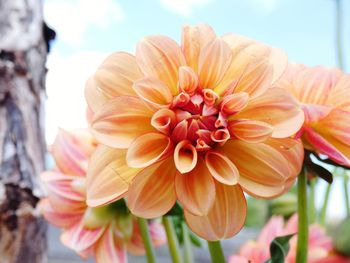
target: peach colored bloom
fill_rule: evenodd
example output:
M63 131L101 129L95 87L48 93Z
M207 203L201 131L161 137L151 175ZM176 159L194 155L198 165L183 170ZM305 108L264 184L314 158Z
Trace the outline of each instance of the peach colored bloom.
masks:
M305 113L305 122L301 131L304 147L309 150L326 155L334 161L342 165L350 166L350 75L345 74L338 69L334 68L315 67L309 68L302 65L290 65L280 81L274 86L278 87L288 89L298 100Z
M123 200L98 208L91 208L86 206L86 198L85 187L87 163L89 157L96 147L95 143L91 136L85 131L73 132L69 132L61 130L56 138L51 150L57 166L56 170L44 172L41 177L48 189L48 197L40 201L39 208L49 222L64 229L60 239L65 245L74 250L80 255L85 258L93 254L97 263L127 262L126 251L138 255L145 253L139 229L136 221L127 209ZM165 243L166 239L164 231L161 225L153 221L150 225L152 238L155 245L160 245Z
M250 241L243 245L237 255L230 256L229 263L263 263L270 258L270 252L269 250L270 244L275 237L297 233L298 225L297 218L297 214L294 214L289 220L285 227L284 224L283 217L279 216L273 216L263 228L256 241ZM309 227L308 252L308 263L324 263L328 262L339 263L349 263L350 259L334 254L332 250L333 248L331 238L327 236L324 229L321 226L314 224ZM285 261L287 263L295 263L296 261L297 234L290 241L290 249Z
M280 195L290 187L300 169L303 157L303 150L299 141L288 138L299 130L304 120L302 111L289 93L283 89L269 89L286 68L287 60L283 52L234 34L218 37L208 25L184 26L181 46L166 36L148 36L137 45L136 56L122 52L115 53L108 57L89 80L86 87L86 97L90 108L94 113L91 125L92 132L99 142L105 145L99 147L90 162L87 183L87 203L92 206L101 206L127 195L128 206L135 215L147 218L162 216L169 211L177 200L183 205L186 222L196 234L208 240L216 240L230 237L237 233L244 224L246 213L246 201L242 190L258 198L270 198Z

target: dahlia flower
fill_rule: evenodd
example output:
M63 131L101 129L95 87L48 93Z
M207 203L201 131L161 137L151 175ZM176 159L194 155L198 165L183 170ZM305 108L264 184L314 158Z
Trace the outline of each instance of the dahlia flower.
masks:
M86 87L86 98L93 115L91 125L92 133L101 144L90 160L87 183L87 203L94 207L106 204L127 196L128 206L134 215L146 218L154 218L166 214L178 200L183 205L186 221L194 233L208 240L217 240L235 235L243 226L246 215L246 202L243 191L258 198L270 198L280 195L290 187L300 169L303 157L303 149L300 143L290 137L299 130L304 120L303 113L287 90L270 87L284 71L288 61L285 54L281 51L233 34L217 37L212 29L206 25L183 27L181 46L167 36L148 36L138 43L135 56L124 52L117 52L107 58L88 81Z
M93 254L97 263L127 262L126 251L136 255L144 254L144 249L139 229L136 220L127 209L123 199L109 205L97 208L91 208L86 206L86 191L85 187L86 175L87 161L96 146L94 141L90 135L85 131L69 132L61 130L56 138L51 150L57 166L55 170L44 172L41 177L47 187L48 193L48 197L40 201L39 208L50 223L64 229L60 239L65 245L74 250L80 255L85 258ZM155 222L151 222L149 226L154 245L160 245L165 243L166 239L164 231L161 225Z
M300 132L306 149L322 154L326 155L335 162L342 165L350 166L350 101L349 97L350 91L350 76L335 68L314 67L308 68L302 65L290 65L285 73L278 83L274 87L284 88L290 91L299 102L305 114L305 121L303 127Z
M298 233L297 214L294 214L289 220L285 226L284 225L283 216L273 216L263 228L256 241L250 241L243 245L237 255L230 256L229 263L265 263L270 257L270 253L269 246L275 237ZM324 229L320 225L314 224L309 227L308 252L308 263L349 263L350 259L338 255L333 252L333 247L331 238L327 236ZM285 260L286 263L296 263L297 234L290 239L290 248Z

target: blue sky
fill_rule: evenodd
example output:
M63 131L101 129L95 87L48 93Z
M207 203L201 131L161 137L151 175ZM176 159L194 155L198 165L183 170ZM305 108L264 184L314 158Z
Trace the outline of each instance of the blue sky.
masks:
M284 49L288 54L290 61L302 63L312 66L320 64L330 66L336 65L335 46L335 0L179 0L44 0L44 13L47 23L57 31L57 38L48 59L47 91L48 97L46 111L47 115L46 119L47 141L51 144L59 126L68 129L85 127L85 112L86 106L83 93L85 82L101 62L109 53L122 50L133 53L138 40L146 35L155 34L167 35L179 41L182 25L189 24L208 23L215 29L218 35L230 32L237 33ZM345 17L350 11L350 1L343 0L344 24L344 47L350 47L350 16ZM340 195L333 194L331 198L332 204L339 204L342 199ZM345 48L346 66L350 67L350 48ZM344 214L343 205L332 211L333 216ZM333 191L341 193L339 181ZM325 187L323 183L319 191ZM323 200L318 199L318 203Z

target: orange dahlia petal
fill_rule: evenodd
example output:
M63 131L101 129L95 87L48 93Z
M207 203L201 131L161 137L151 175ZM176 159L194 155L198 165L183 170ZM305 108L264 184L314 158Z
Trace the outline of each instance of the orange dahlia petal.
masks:
M158 108L169 106L172 101L173 97L169 88L165 83L155 78L151 77L147 77L134 82L133 88L139 97L145 101Z
M222 101L220 105L221 109L222 112L228 115L231 115L236 113L242 110L247 106L249 99L249 94L245 92L239 92L237 93L225 96Z
M350 93L350 76L349 74L345 74L341 77L340 77L334 88L330 91L327 101L327 104L334 106L345 111L350 111L350 101L348 97Z
M136 175L141 170L139 169L131 168L127 166L125 158L126 158L126 150L118 149L113 149L103 145L100 145L92 156L90 160L87 178L87 204L94 207L104 205L114 201L124 196L128 190L129 186Z
M137 47L136 52L136 56L137 62L142 72L147 76L153 77L157 78L167 84L171 90L171 93L174 95L178 94L178 87L177 89L179 67L186 65L185 59L180 48L176 42L169 38L165 36L149 36L140 41Z
M197 26L184 26L182 32L182 49L186 59L188 65L196 72L198 71L198 61L200 52L203 47L207 44L215 39L216 35L214 31L210 26L206 25L199 25Z
M265 122L273 126L273 130L272 137L279 138L289 137L297 132L303 124L304 120L304 114L291 94L285 90L277 88L271 88L262 95L256 98L251 100L247 107L241 112L236 115L235 118L240 119L239 118L256 120Z
M263 198L268 198L277 194L283 191L285 186L285 183L290 174L290 170L288 162L282 154L271 146L264 143L253 144L237 140L230 140L224 145L223 150L226 154L236 166L240 172L239 183L245 191L252 195Z
M159 133L148 133L138 137L138 138L134 140L130 146L127 151L126 160L129 166L132 167L139 168L146 167L156 162L162 158L164 158L170 155L173 148L172 142L169 137L163 134Z
M172 158L168 158L166 161L159 162L147 167L136 176L129 189L128 194L128 206L132 213L138 216L146 218L153 218L161 216L168 212L172 208L176 201L175 187L174 185L175 175L177 171L173 163L174 162Z
M193 69L187 66L181 66L179 70L179 85L180 91L185 92L188 94L193 94L196 90L198 86L198 82L199 82L197 74L195 73Z
M208 169L213 177L218 181L224 184L230 185L234 185L237 184L239 176L239 172L236 167L231 161L225 154L215 151L208 151L205 156L205 162L207 166Z
M195 147L189 141L185 140L177 144L174 151L174 159L175 165L179 172L183 174L183 173L187 173L194 169L197 163L197 152Z
M240 231L244 224L246 216L247 208L245 197L240 186L236 185L234 186L230 186L215 182L216 190L216 196L214 204L207 215L203 216L197 216L190 213L186 210L184 212L186 221L192 231L199 236L207 240L214 241L232 237Z
M263 142L269 138L272 135L273 131L273 127L265 122L253 120L237 120L239 121L235 121L229 122L228 130L229 129L231 135L243 141L252 143L256 143Z
M191 172L183 174L177 173L175 183L176 193L177 197L182 204L186 210L193 214L198 215L206 215L213 204L215 197L215 188L214 181L209 171L206 167L203 159L199 157L197 165Z
M136 60L134 56L128 53L124 52L116 52L107 57L100 66L97 70L95 74L95 80L99 89L104 93L113 98L118 96L125 95L129 95L131 96L136 95L132 87L134 81L142 77L142 75L137 65Z
M113 97L111 96L98 87L94 77L92 77L94 76L90 77L86 83L84 92L85 94L85 98L90 109L94 112L98 111L102 106L104 104Z
M103 105L103 106L94 116L91 126L93 135L102 143L108 146L116 148L128 148L133 140L137 137L148 132L154 131L154 128L150 124L153 111L147 108L142 100L136 97L120 96Z
M230 65L232 58L232 52L228 46L222 39L216 39L204 46L200 53L198 66L200 85L203 89L204 88L214 89L220 81L221 81Z

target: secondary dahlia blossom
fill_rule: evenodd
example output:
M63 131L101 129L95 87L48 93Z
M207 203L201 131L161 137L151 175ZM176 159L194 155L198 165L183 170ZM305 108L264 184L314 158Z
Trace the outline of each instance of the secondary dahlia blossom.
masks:
M135 56L122 52L115 53L108 57L89 80L86 87L86 98L93 115L91 126L93 134L104 147L100 145L90 161L87 184L87 201L90 206L100 206L127 196L128 206L134 215L147 218L162 216L170 210L177 200L182 204L187 224L198 235L208 240L216 240L233 236L242 228L246 215L246 202L243 191L258 198L270 198L280 195L290 187L300 169L303 157L303 149L300 143L290 137L300 129L304 119L303 113L292 96L285 89L270 88L283 72L287 64L287 59L283 52L240 36L229 34L219 38L208 25L184 26L181 46L167 36L148 36L138 43Z
M63 229L61 240L65 245L74 250L84 258L94 254L97 263L104 263L127 262L126 251L136 255L144 254L144 249L142 239L136 220L127 209L123 199L105 206L97 208L91 208L86 206L86 194L85 187L87 162L89 157L96 147L95 143L91 136L85 131L69 132L61 130L58 135L52 147L52 153L56 163L57 169L50 171L44 172L41 177L47 187L48 193L48 197L40 201L39 208L49 222ZM154 245L158 246L166 242L165 234L161 225L156 222L150 222L150 229L151 235Z
M306 149L322 154L326 155L335 162L342 165L350 166L350 76L335 68L316 67L308 68L302 65L290 65L285 73L275 86L289 90L299 102L305 114L305 122L300 132Z
M288 221L286 225L284 226L283 216L273 216L263 228L256 241L250 241L243 245L237 255L230 256L229 263L263 263L270 259L270 243L277 237L297 233L298 229L297 214L294 214ZM339 255L335 254L333 250L332 239L326 235L325 231L319 224L314 224L309 227L308 252L308 263L349 263L350 259ZM285 259L286 263L296 263L297 234L289 241L290 245L290 249Z

